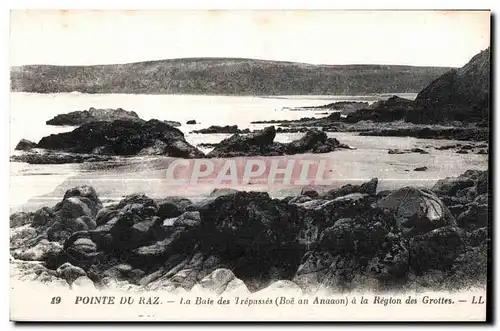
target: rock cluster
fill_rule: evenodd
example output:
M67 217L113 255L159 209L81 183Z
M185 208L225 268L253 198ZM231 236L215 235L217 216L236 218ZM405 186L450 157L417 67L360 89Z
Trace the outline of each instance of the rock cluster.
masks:
M115 120L111 122L104 121L87 123L70 132L55 134L42 138L37 144L37 148L77 153L107 155L162 155L187 158L202 157L203 153L187 142L182 132L167 123L157 120L141 121Z
M220 142L207 156L220 158L227 157L250 156L274 156L298 154L309 153L327 153L344 148L349 148L349 146L342 144L335 138L328 138L325 132L315 129L309 129L302 138L288 143L284 143L274 142L276 134L276 130L274 126L270 126L260 131L257 131L247 135L242 135L236 134Z
M114 286L126 290L164 290L174 292L196 289L222 293L237 291L244 293L283 286L306 292L320 289L347 290L369 285L372 290L424 284L424 279L432 279L432 283L449 288L467 286L473 283L484 284L486 276L488 237L488 177L486 172L470 170L458 177L441 180L430 190L409 187L377 193L377 179L358 185L349 185L321 194L308 188L300 196L272 199L267 193L219 190L202 202L194 203L182 197L172 197L159 200L140 194L128 196L117 203L104 207L94 189L88 186L77 187L67 191L61 202L52 207L45 207L33 212L21 212L10 215L11 237L11 262L20 278L70 286Z
M241 133L250 133L250 129L245 129L243 130L239 129L237 125L229 125L223 126L213 125L208 128L197 130L192 131L195 133L205 134L224 133L230 134ZM192 123L195 124L197 123Z
M85 124L70 132L49 135L43 138L36 144L23 139L19 143L16 149L23 150L23 154L11 156L11 161L38 164L54 164L105 161L109 160L114 156L151 155L159 155L182 158L202 158L206 157L204 153L187 142L183 133L167 123L153 119L146 122L141 120L134 121L124 120L104 121ZM200 145L200 147L215 147L207 156L222 158L242 156L275 156L306 153L327 153L342 148L350 148L334 138L328 138L325 133L316 129L307 130L303 137L287 144L274 142L277 130L272 126L259 131L243 135L237 133L217 144Z

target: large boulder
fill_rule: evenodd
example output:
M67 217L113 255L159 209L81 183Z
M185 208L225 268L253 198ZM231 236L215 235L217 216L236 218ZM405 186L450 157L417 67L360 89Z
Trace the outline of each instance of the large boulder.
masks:
M280 201L271 199L267 193L255 192L239 192L234 194L221 196L216 199L200 212L203 230L212 234L206 238L213 245L228 245L231 241L231 246L249 250L262 248L267 246L276 247L293 243L301 222L297 216L296 207L290 205Z
M420 274L431 269L444 270L450 269L456 259L464 250L463 232L458 227L452 226L447 226L435 229L427 233L411 238L409 243L410 265L417 274Z
M428 123L457 121L472 122L480 122L489 119L490 103L490 61L491 53L490 46L475 56L466 64L462 67L457 69L453 69L444 74L432 82L417 95L415 103L419 110L409 114L408 120L415 122L424 122Z
M409 187L403 187L377 202L377 207L392 212L395 216L398 227L405 232L411 234L424 233L434 229L449 225L456 225L454 218L448 209L444 204L432 191L424 189L420 189Z
M408 270L409 264L409 259L410 255L405 243L394 233L390 232L385 236L384 248L377 251L377 255L370 260L367 269L368 273L375 278L382 281L387 281L405 276Z
M168 197L163 199L156 201L158 208L157 216L164 218L170 218L179 216L185 211L188 206L192 205L192 203L189 199L178 197Z
M396 96L392 96L386 100L382 100L374 103L368 107L362 108L350 113L345 120L346 121L352 123L369 120L377 122L387 122L405 119L409 111L410 111L414 108L414 104L412 100L407 99ZM332 119L336 119L337 115L334 114L330 115Z
M304 136L299 139L286 144L275 142L276 130L274 126L271 126L259 131L255 131L245 136L236 134L220 142L207 156L224 158L227 157L252 156L272 156L289 155L305 153L328 153L340 148L349 148L348 146L340 143L334 138L328 138L325 133L316 129L308 130Z
M18 143L15 148L15 150L21 150L26 151L36 147L36 143L33 142L25 139L21 139Z
M329 200L333 199L350 194L355 193L359 193L372 195L376 194L378 182L378 178L374 178L369 181L360 185L356 185L350 184L345 185L340 188L330 190L321 196L325 199L329 199Z
M85 234L82 235L79 231L67 239L64 244L64 252L71 262L76 265L80 267L87 267L93 264L96 260L99 254L98 249L98 245L94 241L92 237Z
M314 293L320 291L341 291L351 288L351 283L355 276L355 272L357 265L351 257L346 257L339 255L335 255L327 251L312 251L305 253L292 281L300 287L305 292Z
M142 121L136 113L132 111L126 111L121 108L113 109L110 108L106 109L97 109L92 107L87 111L76 111L64 114L60 114L51 119L45 122L47 125L72 126L79 126L87 123L101 121L112 121L118 119L131 120Z
M326 153L331 152L339 148L350 148L346 145L341 144L338 140L334 138L328 138L325 132L321 131L317 129L309 129L303 137L299 139L286 144L286 153L289 154L314 153Z
M81 268L73 265L67 262L66 262L57 269L56 271L59 276L59 277L63 278L70 284L72 284L75 280L79 278L79 277L86 276L86 272Z
M259 131L257 131L247 135L234 134L234 135L220 142L207 156L212 157L228 157L247 156L270 155L281 155L282 153L275 150L279 145L273 143L276 133L275 126L271 126Z
M488 226L489 218L489 209L487 204L478 204L477 202L473 202L465 206L466 209L458 215L457 220L457 225L463 228L471 230Z
M140 153L144 150L153 147L159 147L151 149L151 153L168 156L188 158L203 157L203 153L191 145L186 141L183 133L175 127L161 121L152 119L146 122L126 120L115 120L111 122L104 121L87 123L72 131L48 136L41 139L37 146L41 148L78 153L113 155L136 155ZM85 144L80 143L85 140ZM158 144L159 141L164 144Z
M450 177L440 180L432 187L432 191L439 195L451 196L455 196L458 192L466 188L474 186L474 181L470 178L459 176L461 177Z
M27 212L17 212L10 215L10 228L14 228L26 225L26 224L30 224L33 222L34 214L35 213Z
M35 246L31 247L25 247L19 248L13 251L12 254L13 257L21 260L32 261L45 261L49 259L58 255L62 250L62 245L57 242L50 242L46 239L41 239Z

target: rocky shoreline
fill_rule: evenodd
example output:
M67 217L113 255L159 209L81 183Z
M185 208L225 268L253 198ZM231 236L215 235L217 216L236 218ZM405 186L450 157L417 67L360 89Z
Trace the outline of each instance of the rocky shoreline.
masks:
M377 192L377 179L358 185L347 185L321 194L308 187L299 195L272 200L267 193L224 190L215 192L204 200L195 203L183 197L155 199L139 194L128 196L119 202L105 207L92 187L82 186L68 190L60 202L33 212L20 212L10 215L10 238L11 266L19 279L74 287L87 283L98 288L113 286L126 290L163 290L173 292L207 286L219 293L237 288L253 293L278 282L307 293L322 289L333 291L348 291L367 285L371 290L438 289L462 289L473 285L484 286L486 280L489 240L488 175L486 171L470 170L458 177L440 180L431 190L407 187L392 191Z
M333 138L328 138L326 133L315 129L307 130L305 135L301 138L286 144L275 142L276 130L274 126L269 127L249 133L249 130L239 130L234 126L236 134L218 143L211 146L215 148L206 155L201 151L187 142L183 133L178 129L165 122L153 119L146 122L141 120L121 120L93 122L85 124L70 132L55 134L44 137L37 143L22 139L17 145L15 149L22 152L18 155L11 155L11 162L26 162L32 164L52 164L75 163L102 161L110 160L118 156L155 155L183 158L202 158L248 156L275 156L308 153L328 153L340 149L350 147ZM248 133L242 136L241 132Z
M490 47L475 56L465 65L461 68L451 70L433 81L418 94L414 101L396 96L369 105L360 103L339 103L313 107L301 107L301 110L331 109L336 111L323 118L306 117L296 120L255 121L254 124L274 124L280 127L280 132L300 132L305 128L320 128L324 131L333 132L359 132L363 136L413 137L425 139L446 139L474 141L489 141L490 85Z

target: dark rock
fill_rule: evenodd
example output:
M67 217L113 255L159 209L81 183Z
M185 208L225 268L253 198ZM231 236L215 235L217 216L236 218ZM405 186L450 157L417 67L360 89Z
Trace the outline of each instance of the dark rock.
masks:
M378 178L374 178L367 182L360 185L356 185L348 184L341 187L341 188L329 190L323 197L325 199L329 199L329 200L333 199L353 193L362 193L364 194L375 195L376 193L378 182Z
M335 255L326 251L309 251L304 255L295 275L293 281L298 284L301 288L307 292L315 292L320 288L320 284L323 288L342 290L349 286L354 276L356 265L353 259L339 255Z
M302 189L301 194L301 195L309 197L315 199L320 197L319 193L317 191L310 189Z
M101 208L96 216L96 226L100 226L105 224L112 219L118 214L119 210L112 209L108 208Z
M461 146L462 145L457 144L454 144L450 145L446 145L438 147L435 148L438 150L447 150L457 148Z
M188 211L177 217L173 220L173 225L176 226L183 226L192 227L197 226L199 225L201 221L200 214L198 211Z
M382 254L371 259L367 268L369 273L378 280L386 281L405 276L408 270L409 264L409 251L402 242L398 240L397 236L390 234L385 238L392 237L395 239L392 245L386 244L389 248L387 252L382 251Z
M432 82L418 94L415 100L415 104L420 110L417 112L413 112L408 116L408 120L412 122L432 122L432 123L449 121L478 122L489 120L490 102L490 47L476 55L465 65L461 68L451 70Z
M142 194L134 194L104 208L95 190L85 185L67 191L62 201L51 208L45 207L34 213L17 213L10 216L11 223L24 226L11 229L11 258L36 261L49 270L42 278L46 281L55 277L64 277L70 284L81 278L102 287L111 282L122 288L171 291L197 289L229 291L235 288L257 291L279 280L292 280L305 291L328 290L348 291L370 284L370 289L398 287L420 283L432 289L445 282L459 283L458 274L463 279L485 276L485 256L482 251L488 244L487 201L488 172L472 170L461 175L457 185L450 179L438 184L436 190L445 201L429 190L410 188L376 193L377 179L358 185L347 185L330 193L330 199L324 199L313 190L307 188L299 196L273 200L267 193L220 190L210 197L195 203L180 197L171 197L156 200ZM452 203L448 211L443 202ZM425 285L426 280L431 279L434 283ZM458 227L453 216L457 215Z
M326 153L331 152L338 148L350 148L347 146L339 143L338 139L332 138L328 138L325 132L314 129L309 129L303 137L299 139L286 144L285 149L287 154L317 153Z
M487 193L483 193L483 194L478 195L474 200L475 203L480 204L489 204L489 197Z
M102 204L94 188L90 186L86 185L80 185L82 186L75 187L66 191L63 198L63 202L68 199L72 197L76 197L80 199L90 210L92 218L95 218L98 212L102 208Z
M462 228L470 229L471 228L478 228L483 227L488 225L489 217L488 218L489 212L487 204L480 204L473 202L466 206L467 209L460 214L457 218L457 224Z
M424 166L422 167L418 167L413 170L415 171L427 171L428 169L428 167Z
M21 150L26 151L36 147L36 143L33 142L25 139L21 139L18 143L15 148L15 150Z
M196 120L189 120L185 123L189 125L197 124Z
M402 128L378 129L360 132L359 136L384 136L407 137L413 137L423 139L452 139L457 140L480 141L485 141L489 139L489 134L488 130L479 128L461 127L444 128L440 127L428 126L423 127L421 126L410 126Z
M424 154L428 154L430 153L420 148L412 148L410 151L414 153Z
M234 134L237 133L242 133L242 131L238 129L238 125L231 125L221 126L213 125L208 128L192 131L195 133L205 134L224 133Z
M236 134L220 142L207 156L210 157L230 157L245 156L268 155L281 155L284 151L277 152L276 150L282 145L273 143L276 134L274 126L270 126L261 131L255 132L246 136L243 136Z
M210 193L209 197L213 197L214 198L225 195L229 195L234 194L239 192L238 190L229 188L216 188Z
M352 101L341 101L337 102L331 103L324 105L317 106L301 107L293 107L295 108L287 107L283 109L293 111L306 111L323 109L334 110L340 110L344 113L353 111L359 109L367 108L370 104L368 102ZM320 113L323 114L330 114L328 113Z
M243 136L236 134L220 142L208 155L210 157L227 157L250 156L277 156L289 154L314 153L328 153L340 148L349 148L347 145L341 144L335 138L327 138L325 133L316 129L312 129L307 131L304 137L286 144L273 142L276 134L275 126L271 126L259 131Z
M156 215L162 218L170 218L179 216L186 211L186 208L192 204L191 200L185 198L175 197L169 197L157 201L158 211Z
M32 224L34 216L34 214L30 212L17 212L15 213L10 215L10 227L13 228L19 227L28 224Z
M32 261L38 261L47 262L47 266L50 260L54 257L58 256L62 250L62 245L56 242L51 242L46 239L40 239L36 244L32 246L26 243L21 247L17 249L11 251L12 256L17 259L21 260Z
M377 207L388 210L394 213L397 223L401 230L410 233L424 233L434 229L449 225L456 225L455 221L450 212L441 200L431 191L423 189L419 189L407 187L398 190L377 202Z
M79 266L86 266L91 264L95 261L98 254L98 248L96 243L90 238L84 237L78 238L79 233L75 233L72 237L68 238L64 244L64 250L69 257L73 263Z
M270 199L268 193L252 192L239 192L235 194L220 196L211 203L206 210L200 212L204 231L218 234L209 239L215 246L227 244L229 240L241 248L250 250L268 246L285 245L293 242L299 227L299 221L293 207L288 204Z
M69 284L73 283L76 279L82 276L86 276L86 272L83 269L66 262L57 269L57 271L58 275L66 280Z
M142 121L136 113L132 111L127 111L120 108L114 109L96 109L92 107L87 111L76 111L65 114L61 114L56 116L50 120L45 123L48 125L58 125L79 126L87 123L101 121L111 121L119 119L126 120L131 120Z
M474 149L474 145L466 144L467 145L462 145L461 148L463 150L470 150Z
M414 153L425 154L429 154L429 152L419 148L415 148L411 149L402 150L398 149L390 149L388 152L388 154L401 154Z
M148 243L146 245L139 247L134 250L134 254L138 261L143 263L146 267L150 263L154 263L161 257L168 257L169 254L173 254L178 251L189 250L191 244L191 240L189 232L181 227L180 229L176 229L165 238L159 241Z
M50 207L42 207L42 208L36 211L33 215L33 217L31 225L34 227L42 226L52 222L54 218L54 213Z
M435 229L427 233L411 238L409 244L410 260L410 264L413 270L418 274L431 269L442 270L447 270L452 266L456 258L460 255L463 250L463 234L457 227L447 226Z
M354 123L364 120L371 120L377 122L387 122L405 119L409 111L411 111L414 107L413 101L408 99L403 98L396 96L392 96L386 100L375 102L371 106L361 109L349 114L346 119L347 122ZM333 114L329 116L334 116Z
M479 246L485 242L487 240L488 236L488 231L487 227L483 227L474 230L471 232L466 232L467 236L466 241L469 246L475 247Z
M30 164L64 164L73 163L96 162L101 162L108 161L113 159L112 157L107 155L87 154L81 154L47 150L32 150L20 155L13 155L9 158L11 162L24 162Z
M166 124L174 127L178 127L181 126L181 123L177 121L173 121L163 120L162 122Z
M167 124L157 120L150 120L146 122L131 121L125 120L117 120L110 122L96 122L85 124L70 132L62 133L48 136L41 139L37 146L40 148L78 153L88 153L108 155L123 155L152 154L186 158L203 157L203 153L186 142L184 135L181 131ZM85 145L80 142L85 140Z
M131 273L133 269L129 264L120 264L115 266L114 266L106 270L103 274L104 277L109 277L116 280L128 280Z
M436 194L440 195L455 196L459 191L474 185L474 181L468 177L458 176L460 177L453 178L449 177L445 179L440 180L432 187L432 191L436 192Z

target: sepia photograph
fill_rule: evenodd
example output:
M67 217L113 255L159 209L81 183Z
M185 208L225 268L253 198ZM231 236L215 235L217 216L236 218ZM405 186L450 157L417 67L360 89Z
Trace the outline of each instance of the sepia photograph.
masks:
M483 10L46 10L14 10L10 11L10 145L10 319L18 321L486 321L491 260L490 114L491 100L491 11Z

